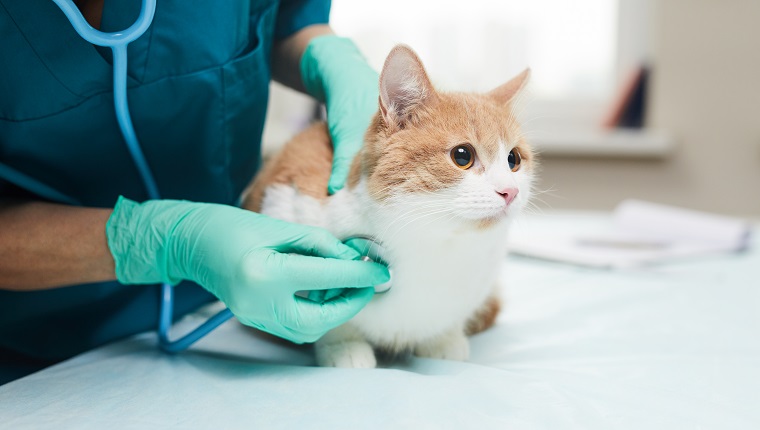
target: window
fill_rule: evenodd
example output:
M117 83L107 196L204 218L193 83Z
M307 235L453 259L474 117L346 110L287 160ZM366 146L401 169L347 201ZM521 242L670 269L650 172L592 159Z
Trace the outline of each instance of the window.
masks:
M524 113L526 121L540 120L544 123L588 126L598 120L601 111L606 108L617 84L618 0L499 0L438 1L388 0L377 2L360 2L349 0L333 0L331 22L337 33L353 38L368 58L371 64L379 70L387 53L398 41L410 45L422 58L434 83L443 90L486 91L504 82L529 65L532 69L532 78Z
M486 91L499 85L529 66L533 72L525 101L519 105L519 113L529 134L562 134L563 140L568 132L597 130L609 109L617 89L634 67L648 59L648 14L650 0L469 0L465 1L441 0L435 2L408 0L389 0L370 2L350 0L332 0L331 24L337 33L352 38L366 56L371 65L379 71L387 54L396 43L406 43L420 55L436 88L455 91Z

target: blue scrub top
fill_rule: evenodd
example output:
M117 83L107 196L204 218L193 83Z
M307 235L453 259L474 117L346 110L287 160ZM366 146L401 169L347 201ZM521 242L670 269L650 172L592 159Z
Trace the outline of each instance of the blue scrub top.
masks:
M308 25L328 22L330 0L258 0L216 1L158 0L154 22L145 35L128 46L128 99L136 131L163 198L234 204L257 168L270 79L270 58L272 43ZM96 207L113 207L119 194L138 201L148 198L120 133L113 109L111 50L91 46L77 34L58 7L50 0L0 0L0 198L17 197ZM158 286L126 286L110 282L32 292L0 291L0 367L18 361L45 363L63 359L107 342L156 327L158 318ZM141 2L136 0L106 0L100 29L113 32L130 26L138 15ZM213 299L197 285L178 285L175 318Z

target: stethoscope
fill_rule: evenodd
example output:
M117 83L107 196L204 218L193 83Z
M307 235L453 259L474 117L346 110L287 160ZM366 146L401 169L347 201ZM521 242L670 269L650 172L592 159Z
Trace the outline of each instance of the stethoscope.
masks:
M127 45L142 36L152 23L156 7L156 0L143 0L140 13L134 24L125 30L109 33L100 31L90 26L72 0L52 0L63 12L79 35L91 44L111 48L113 53L113 63L114 77L113 81L115 110L118 123L132 158L141 177L150 199L160 199L158 188L136 136L129 111L127 100ZM169 339L174 303L174 290L170 284L164 283L161 288L160 313L158 331L159 347L166 352L173 353L184 350L233 316L229 309L224 309L190 332L175 340ZM369 255L381 247L378 242L368 236L352 236L343 241L363 240L368 242L362 247L368 250L362 259L366 261L379 261L379 255ZM391 284L384 284L376 287L376 293L387 292Z
M130 153L144 184L150 199L160 199L158 188L136 136L129 111L127 100L127 45L142 36L152 23L156 7L156 0L143 0L140 13L134 24L125 30L109 33L100 31L90 26L72 0L53 0L63 12L79 35L93 45L111 48L113 53L113 74L114 102L117 121ZM228 309L221 311L192 331L176 340L169 340L169 331L171 326L174 303L174 290L170 284L164 283L161 288L161 297L158 335L160 348L171 353L182 351L233 316L232 312Z

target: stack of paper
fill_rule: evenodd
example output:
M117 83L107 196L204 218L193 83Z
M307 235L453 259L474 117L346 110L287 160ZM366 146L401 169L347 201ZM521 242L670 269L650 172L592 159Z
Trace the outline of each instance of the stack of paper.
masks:
M635 267L647 264L666 262L675 259L709 254L740 251L748 246L751 227L748 222L738 219L662 205L634 200L626 200L615 209L611 228L600 227L598 231L578 233L570 225L566 230L540 234L529 232L522 234L518 230L510 239L510 250L517 254L587 266L612 268Z

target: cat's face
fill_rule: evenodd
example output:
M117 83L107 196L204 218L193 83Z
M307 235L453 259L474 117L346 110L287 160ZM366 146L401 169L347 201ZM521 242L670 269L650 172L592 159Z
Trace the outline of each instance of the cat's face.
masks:
M527 71L500 87L486 94L439 93L432 87L418 58L409 48L399 46L389 55L382 73L380 89L380 110L367 134L367 143L361 158L369 194L381 204L398 206L411 217L418 216L488 226L520 210L529 199L535 168L535 157L521 133L512 111L511 101L527 80Z

